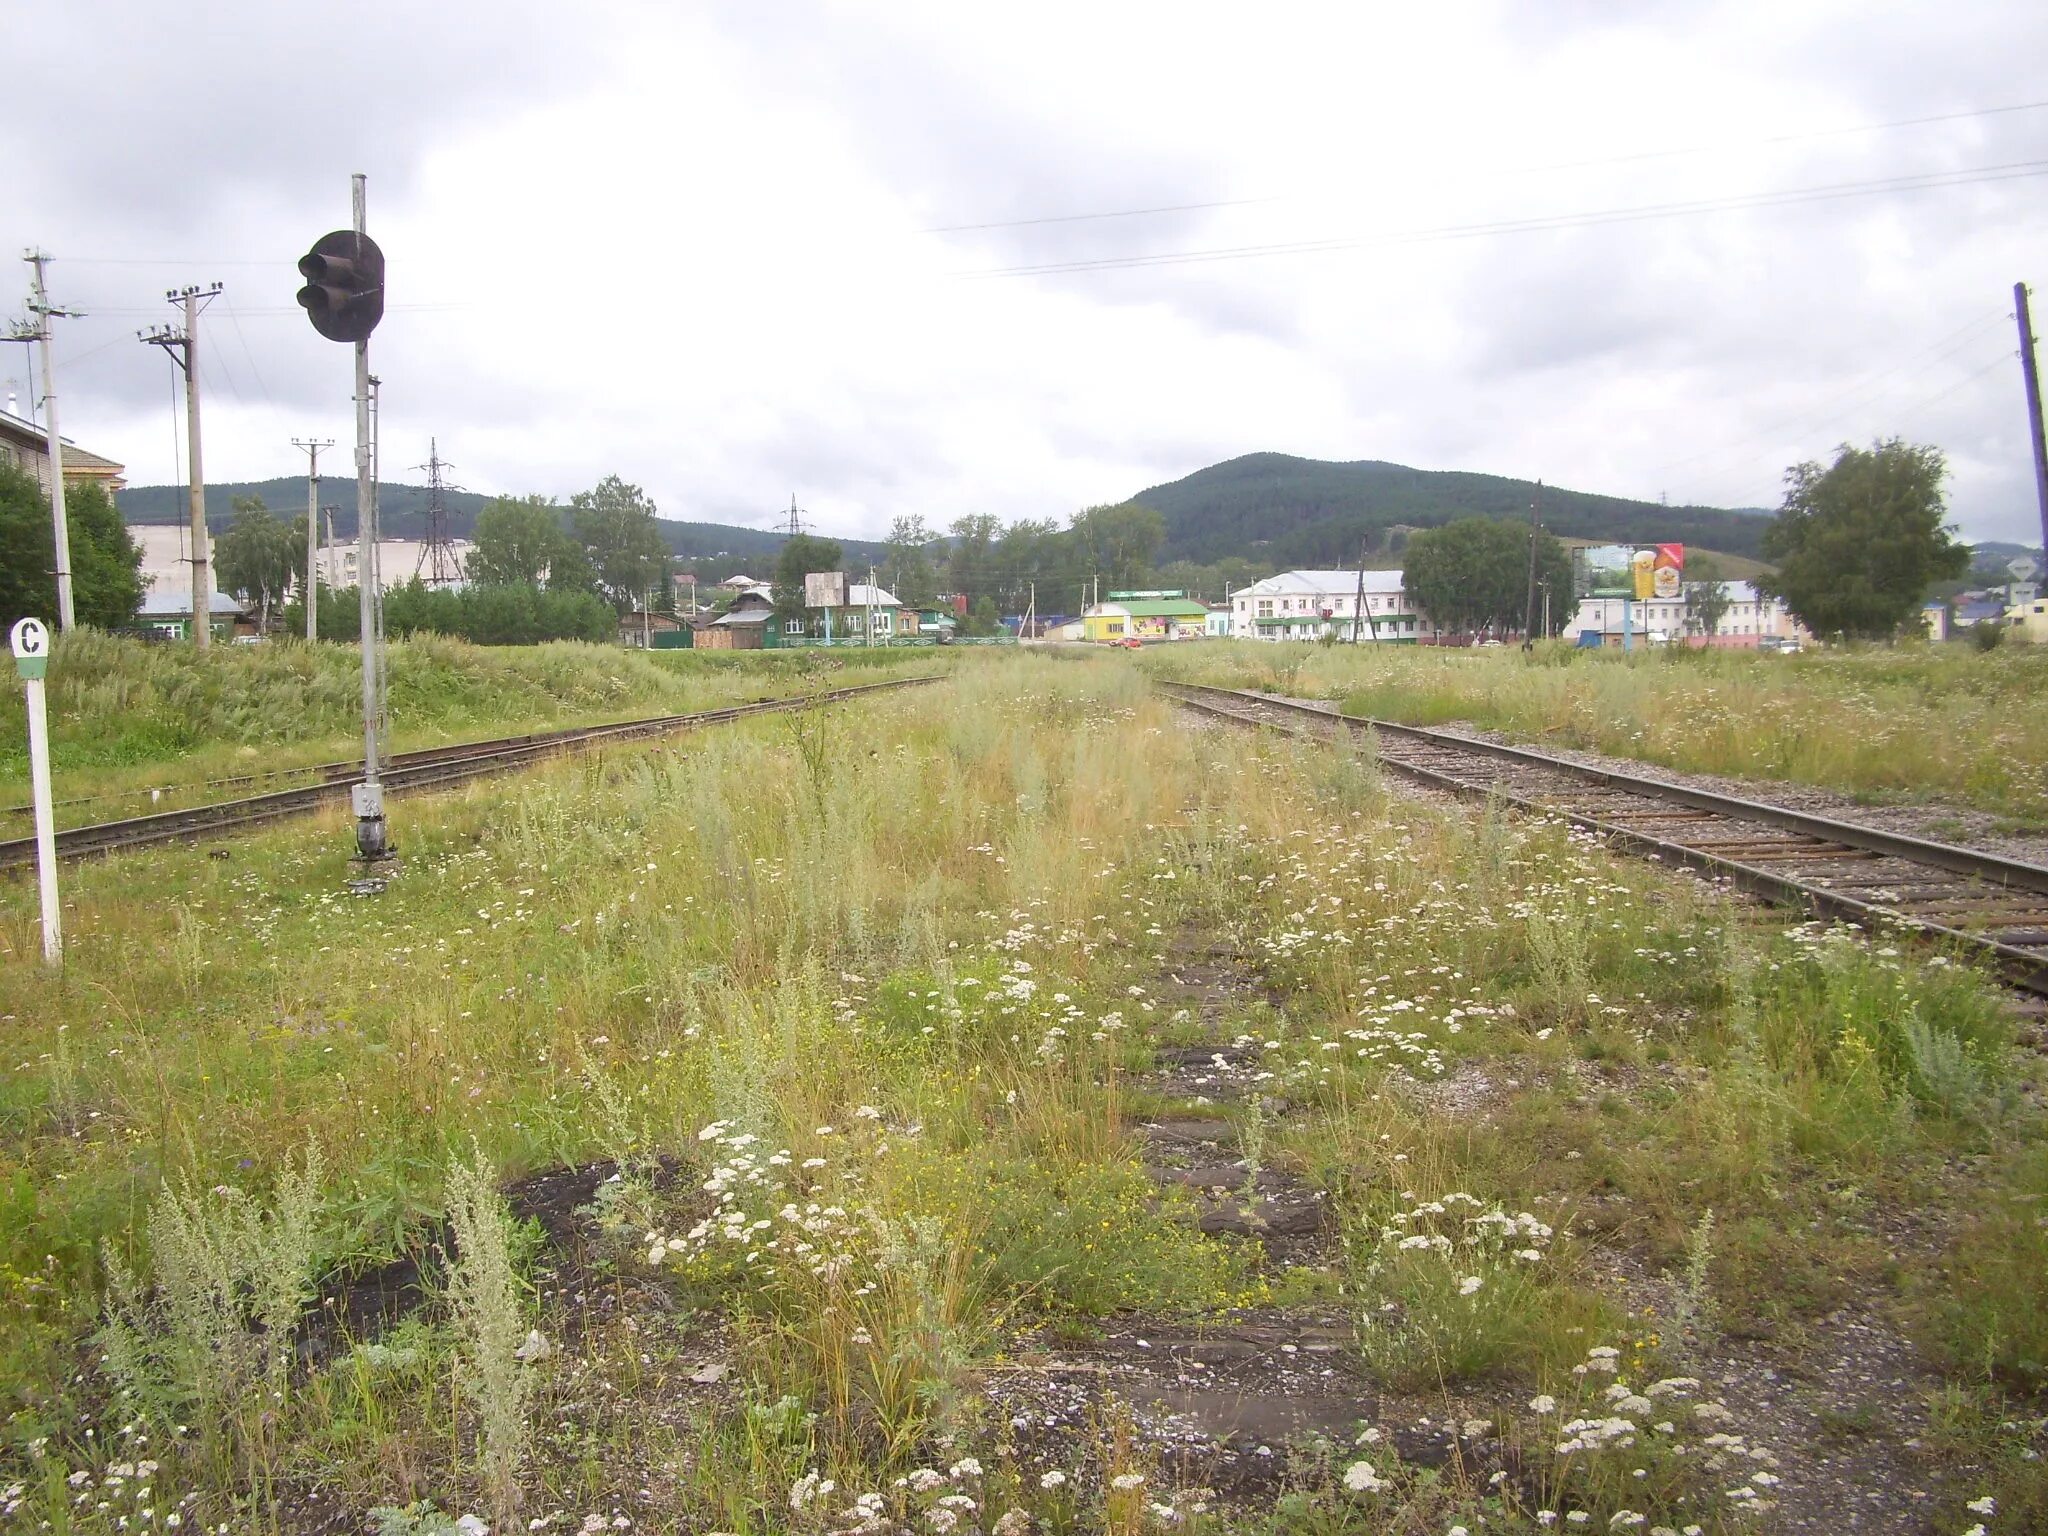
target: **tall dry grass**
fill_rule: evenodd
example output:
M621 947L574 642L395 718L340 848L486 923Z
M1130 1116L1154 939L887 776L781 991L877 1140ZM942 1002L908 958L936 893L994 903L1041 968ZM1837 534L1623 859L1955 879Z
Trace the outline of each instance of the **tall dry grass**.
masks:
M1945 800L2028 821L2048 820L2048 651L2014 646L1987 653L1963 646L1831 649L1788 656L1717 650L1645 649L1630 655L1546 645L1529 657L1514 649L1274 646L1235 642L1145 652L1141 663L1155 675L1288 692L1338 702L1348 711L1416 725L1471 724L1531 741L1600 751L1690 771L1817 785L1863 798Z

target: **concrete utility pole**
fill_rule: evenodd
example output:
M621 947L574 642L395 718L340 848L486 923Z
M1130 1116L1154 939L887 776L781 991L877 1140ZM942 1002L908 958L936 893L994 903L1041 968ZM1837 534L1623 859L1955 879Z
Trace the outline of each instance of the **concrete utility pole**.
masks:
M2048 549L2048 427L2044 427L2043 406L2037 363L2035 338L2031 325L2028 287L2022 282L2015 284L2014 293L2034 466L2037 499L2045 549Z
M1362 537L1355 601L1352 644L1359 644L1361 637L1361 627L1365 604L1365 574L1370 538L1368 534Z
M62 309L49 304L44 277L44 265L51 259L43 251L31 249L22 258L31 265L33 296L28 304L34 321L22 339L32 338L40 344L44 413L51 481L50 494L53 526L55 576L59 629L67 632L75 627L74 602L66 509L66 498L54 374L51 319L78 316L81 312Z
M210 646L212 580L201 449L200 389L197 344L198 318L208 303L224 290L217 282L206 288L191 287L167 292L165 297L184 309L184 331L163 327L141 334L144 342L162 347L185 374L188 447L190 550L194 644L202 651Z
M293 445L309 453L306 570L303 595L307 641L314 641L318 639L317 624L318 557L320 546L317 460L321 449L334 446L334 440L293 439Z
M1540 526L1540 500L1542 484L1539 478L1531 505L1531 518L1529 540L1528 582L1523 637L1523 648L1525 652L1533 650L1537 602L1537 543Z

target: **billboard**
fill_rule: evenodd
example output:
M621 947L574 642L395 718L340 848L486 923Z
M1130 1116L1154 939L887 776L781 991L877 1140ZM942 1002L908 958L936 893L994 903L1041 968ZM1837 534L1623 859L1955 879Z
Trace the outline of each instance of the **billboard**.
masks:
M1684 552L1681 543L1649 546L1610 545L1585 547L1572 551L1578 595L1591 598L1676 599L1682 595Z
M1655 586L1655 551L1639 547L1632 552L1630 562L1632 595L1640 601L1653 597Z
M1581 597L1616 598L1633 595L1630 561L1633 550L1625 545L1576 547L1572 552L1577 595Z
M1684 558L1683 544L1671 543L1655 545L1653 565L1653 596L1662 599L1678 599L1682 594L1682 578Z
M847 606L847 579L844 572L808 572L804 578L804 603L806 608L842 608Z

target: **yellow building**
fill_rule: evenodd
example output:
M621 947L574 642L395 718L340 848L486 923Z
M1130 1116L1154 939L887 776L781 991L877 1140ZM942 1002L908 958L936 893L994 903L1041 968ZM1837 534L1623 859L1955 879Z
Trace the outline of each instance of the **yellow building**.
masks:
M1200 637L1204 632L1208 611L1203 604L1183 598L1158 598L1112 601L1096 605L1085 612L1082 621L1084 639L1095 642L1116 642L1131 638L1161 640Z
M2048 600L2037 600L2008 607L2002 621L2009 629L2008 638L2037 643L2048 642Z

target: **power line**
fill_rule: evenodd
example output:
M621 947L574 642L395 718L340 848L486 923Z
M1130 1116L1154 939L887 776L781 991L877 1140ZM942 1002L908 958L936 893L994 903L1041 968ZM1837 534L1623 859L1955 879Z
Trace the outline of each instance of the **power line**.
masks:
M1899 422L1911 420L1932 406L1964 389L1994 370L2008 363L2014 355L2011 349L2007 349L1962 378L1927 396L1891 412L1892 419ZM1761 497L1746 497L1733 504L1743 505L1765 505ZM1765 497L1777 494L1775 490L1764 492Z
M1560 170L1586 169L1708 154L1722 150L1766 147L2048 109L2048 100L2043 100L1832 128L1770 135L1746 140L1727 140L1708 144L1506 168L1506 174L1529 174ZM1118 220L1181 212L1206 211L1290 201L1289 194L1276 194L1262 197L1181 203L1073 214L1049 215L924 227L917 234L950 234L1068 223Z
M966 278L1033 276L1239 260L1278 255L1318 254L1389 245L1425 243L1616 224L1962 186L2048 175L2048 160L2033 160L1856 182L1838 183L1752 194L1421 229L1361 238L1321 240L1156 253L966 270L951 275Z
M229 319L238 343L248 362L257 387L266 402L275 405L275 400L265 381L252 351L249 347L241 330L236 306L224 303L223 307Z
M1862 395L1904 370L1941 361L1975 339L1976 333L2007 318L2003 312L1995 311L1975 318L1887 368L1865 375L1827 397L1817 413L1810 402L1795 413L1731 440L1658 465L1650 472L1655 479L1703 460L1719 457L1764 440L1786 436L1800 436L1863 407L1883 393L1882 387L1843 410L1835 409L1839 403Z
M2012 360L2014 354L2011 349L2007 349L1963 378L1936 393L1903 408L1895 413L1900 419L1911 419L1951 395L1955 394L1997 368L2002 367Z

